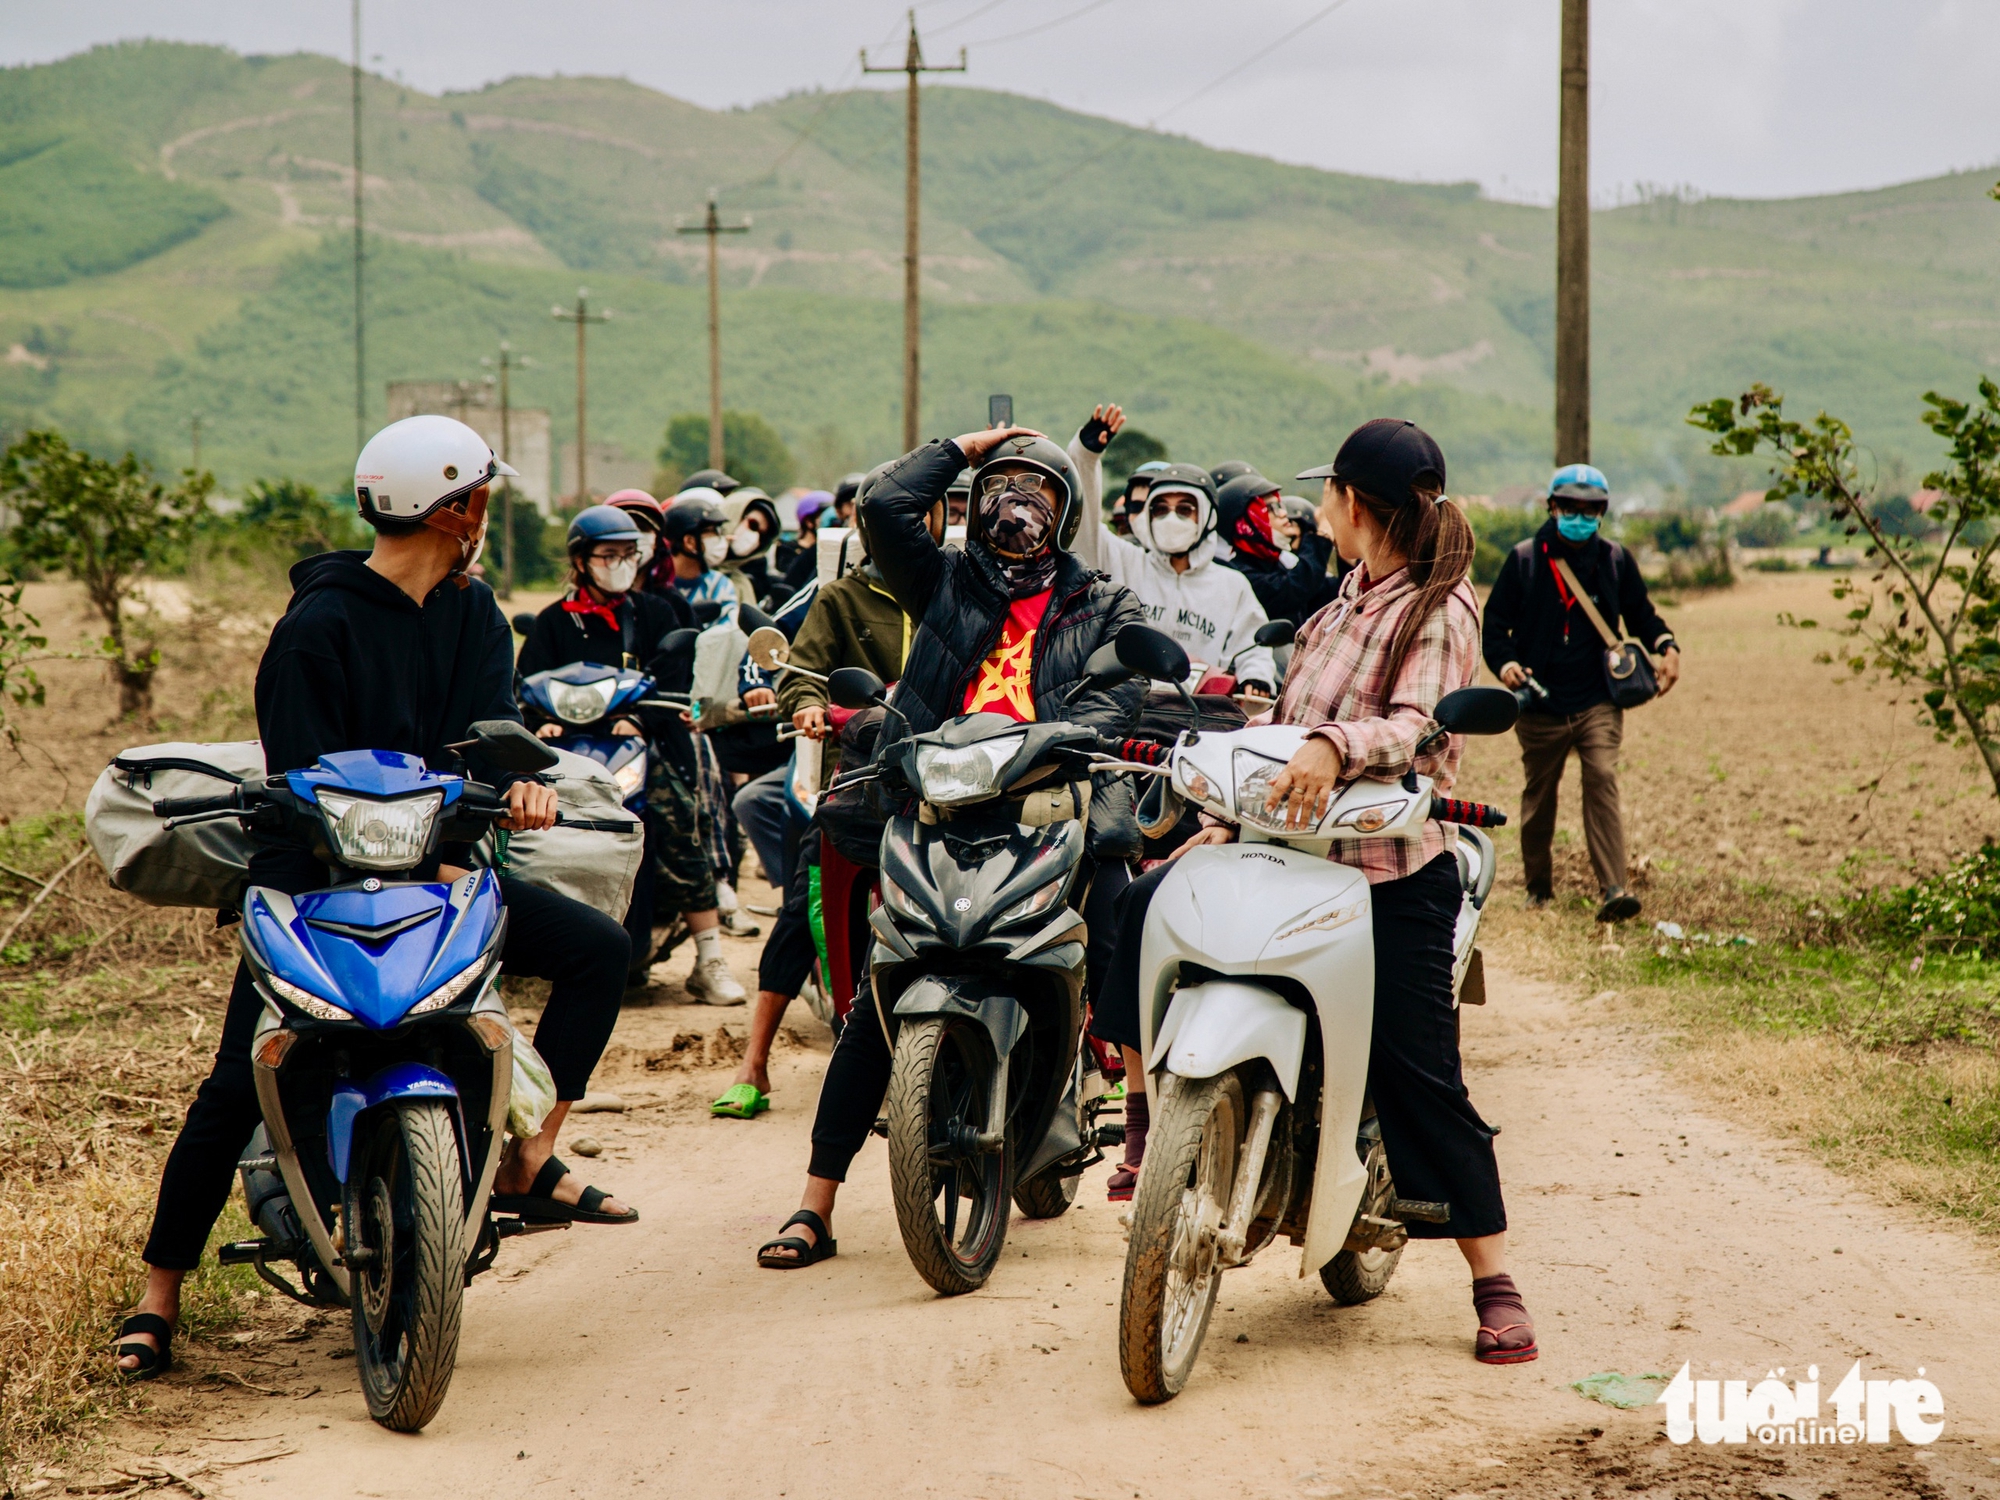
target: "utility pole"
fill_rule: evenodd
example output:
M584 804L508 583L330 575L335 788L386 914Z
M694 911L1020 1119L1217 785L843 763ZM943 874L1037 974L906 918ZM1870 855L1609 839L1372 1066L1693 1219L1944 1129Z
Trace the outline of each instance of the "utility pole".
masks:
M1589 67L1589 0L1561 0L1559 165L1555 321L1555 462L1558 466L1589 461L1591 429L1590 392L1590 248L1588 75Z
M907 96L904 371L903 433L905 449L915 449L919 440L920 329L920 128L919 75L926 72L967 72L966 50L961 46L958 64L951 66L929 66L924 63L912 8L904 62L893 66L870 66L865 48L860 55L863 73L905 72L908 77Z
M358 454L366 439L363 274L363 185L361 0L351 0L353 61L351 79L354 238L353 247L355 392L355 449Z
M708 335L710 390L709 467L720 470L726 466L723 430L719 325L718 235L749 232L753 221L747 214L739 225L724 225L719 221L716 193L712 188L708 198L705 220L701 225L683 224L676 229L679 234L705 233L707 240L708 305Z
M482 365L497 369L501 430L501 460L511 465L510 388L511 369L531 366L535 362L531 358L512 356L510 342L501 340L497 359L482 358ZM503 570L500 598L511 598L515 579L515 538L512 484L510 480L502 479L502 522L505 541L502 557Z
M575 499L578 506L587 503L586 364L585 330L589 324L608 322L613 314L608 310L592 314L587 307L588 289L579 287L574 310L567 310L560 305L552 306L552 316L558 320L574 322L576 329L577 346L576 361L577 381L576 418L577 452L577 483Z

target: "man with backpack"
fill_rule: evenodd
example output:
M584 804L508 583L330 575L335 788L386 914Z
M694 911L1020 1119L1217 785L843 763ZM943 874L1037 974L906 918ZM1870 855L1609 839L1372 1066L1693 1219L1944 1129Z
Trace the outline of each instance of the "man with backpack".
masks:
M1562 772L1572 750L1580 761L1586 842L1601 895L1599 922L1620 922L1638 915L1642 904L1627 889L1626 849L1617 772L1625 703L1645 702L1643 667L1656 674L1658 695L1670 691L1680 672L1679 644L1651 602L1635 561L1628 550L1598 534L1610 497L1604 473L1585 463L1557 469L1547 489L1548 522L1507 556L1484 611L1483 650L1488 667L1523 700L1516 728L1526 777L1521 802L1521 854L1530 907L1545 906L1553 897L1551 851ZM1657 669L1647 667L1640 646L1659 658ZM1639 644L1620 641L1620 624Z

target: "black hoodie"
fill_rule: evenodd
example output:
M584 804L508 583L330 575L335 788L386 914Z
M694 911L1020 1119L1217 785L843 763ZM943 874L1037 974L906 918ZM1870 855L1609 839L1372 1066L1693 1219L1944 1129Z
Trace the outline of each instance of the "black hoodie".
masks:
M308 768L324 753L357 749L393 750L420 756L434 769L453 768L446 744L466 739L469 724L482 719L521 719L513 694L512 633L487 585L476 580L462 590L447 580L420 605L396 585L366 566L367 553L346 551L309 557L290 570L294 594L272 633L256 675L255 706L268 772ZM468 852L462 845L439 849L444 862L463 865ZM515 777L486 777L504 784Z

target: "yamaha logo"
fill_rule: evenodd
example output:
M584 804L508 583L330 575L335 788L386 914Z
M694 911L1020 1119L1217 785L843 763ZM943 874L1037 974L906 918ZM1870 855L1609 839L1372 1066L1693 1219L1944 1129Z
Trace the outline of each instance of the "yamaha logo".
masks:
M962 913L969 910L972 904L970 898L962 896L956 899L953 904L954 910Z
M380 891L383 887L380 879L373 877L369 877L362 882L363 890L371 893Z

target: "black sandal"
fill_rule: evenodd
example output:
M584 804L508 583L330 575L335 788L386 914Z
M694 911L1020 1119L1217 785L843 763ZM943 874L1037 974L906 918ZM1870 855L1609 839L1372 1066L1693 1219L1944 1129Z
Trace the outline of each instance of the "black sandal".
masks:
M781 1230L801 1224L813 1231L815 1238L811 1244L799 1236L785 1236L771 1240L759 1248L757 1259L759 1267L770 1269L795 1269L809 1266L837 1255L837 1242L830 1237L824 1220L812 1210L801 1209L782 1225ZM774 1250L793 1250L797 1252L794 1256L771 1255Z
M149 1312L139 1312L128 1317L118 1331L120 1337L130 1334L148 1334L159 1340L157 1348L137 1342L121 1342L114 1350L114 1368L120 1377L133 1381L149 1380L167 1372L173 1367L171 1344L174 1333L173 1326L164 1318ZM140 1362L129 1370L116 1362L128 1356L136 1357Z
M526 1194L493 1194L488 1202L492 1211L515 1213L525 1220L598 1224L625 1224L638 1221L636 1208L617 1214L602 1211L602 1205L610 1195L594 1187L585 1186L576 1205L553 1199L553 1189L570 1170L558 1157L551 1155L537 1174Z

